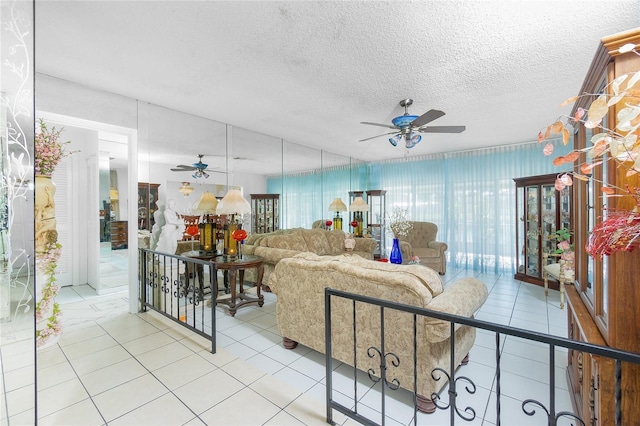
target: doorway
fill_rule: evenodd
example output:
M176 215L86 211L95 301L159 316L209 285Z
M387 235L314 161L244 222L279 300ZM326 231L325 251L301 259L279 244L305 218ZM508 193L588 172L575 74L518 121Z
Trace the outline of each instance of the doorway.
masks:
M61 285L76 285L89 284L99 296L128 289L133 312L136 301L135 268L137 244L135 222L130 225L129 217L135 217L130 210L137 207L128 202L129 194L134 193L137 180L135 163L137 159L135 130L40 111L36 115L60 129L64 128L61 137L71 142L69 149L77 152L67 158L68 187L64 199L56 199L56 205L62 208L55 213L68 225L63 231L68 239L63 250L63 255L68 257L68 277Z

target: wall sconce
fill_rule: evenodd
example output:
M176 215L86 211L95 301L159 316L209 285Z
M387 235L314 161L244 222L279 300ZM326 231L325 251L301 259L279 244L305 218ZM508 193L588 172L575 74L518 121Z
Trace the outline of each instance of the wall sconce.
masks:
M216 211L218 215L226 215L231 217L224 226L224 256L232 260L236 259L239 255L238 245L238 241L232 237L236 229L241 229L242 223L236 219L235 215L243 215L251 212L251 207L248 201L242 197L241 191L235 189L230 189L220 202Z
M369 206L360 195L354 199L350 206L349 210L354 213L354 219L357 224L354 230L354 235L357 237L363 237L363 212L369 212Z
M334 230L342 230L342 219L340 216L340 212L347 211L347 208L343 201L339 198L335 198L329 206L328 210L337 212L334 218L333 222Z
M202 195L196 207L195 212L203 215L203 221L199 223L200 241L200 251L208 252L212 252L216 251L216 223L210 220L210 215L215 214L218 202L214 195L210 192L204 192Z
M183 194L186 198L187 197L194 191L194 188L190 186L190 183L188 182L183 182L181 187L179 188L179 192Z

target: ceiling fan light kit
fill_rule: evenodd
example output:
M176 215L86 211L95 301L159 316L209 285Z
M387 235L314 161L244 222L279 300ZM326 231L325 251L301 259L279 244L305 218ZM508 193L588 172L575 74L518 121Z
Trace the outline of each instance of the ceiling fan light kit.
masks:
M202 162L203 154L198 154L199 161L195 163L190 166L184 165L178 165L170 170L175 171L195 171L192 175L193 179L206 178L210 177L207 171L208 164Z
M406 110L403 115L396 117L392 120L392 125L368 122L360 122L364 124L378 126L393 129L395 131L360 140L361 142L387 135L395 135L389 138L389 142L395 147L400 142L404 141L405 147L408 149L412 148L420 142L423 138L416 132L427 133L461 133L466 129L465 126L425 126L429 123L445 115L442 111L432 109L419 116L408 114L408 107L412 105L413 99L403 99L398 104Z
M389 142L395 147L400 142L404 140L406 149L412 148L416 145L422 140L422 136L417 134L416 132L411 132L406 135L402 133L397 134L390 138L389 137Z

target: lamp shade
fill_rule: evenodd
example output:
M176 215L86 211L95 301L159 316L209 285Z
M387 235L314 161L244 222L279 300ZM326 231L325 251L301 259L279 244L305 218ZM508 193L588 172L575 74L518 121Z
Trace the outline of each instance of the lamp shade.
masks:
M230 189L227 193L219 203L217 208L216 213L220 215L228 215L245 214L251 212L251 207L248 201L244 199L240 191L236 189Z
M343 201L339 198L335 198L331 203L329 206L328 210L330 211L334 211L338 212L343 211L347 211L347 208Z
M357 196L351 204L349 208L350 212L362 212L369 211L369 207L368 205L361 196Z
M215 214L218 204L216 197L212 193L207 191L207 192L203 193L194 211L201 214Z

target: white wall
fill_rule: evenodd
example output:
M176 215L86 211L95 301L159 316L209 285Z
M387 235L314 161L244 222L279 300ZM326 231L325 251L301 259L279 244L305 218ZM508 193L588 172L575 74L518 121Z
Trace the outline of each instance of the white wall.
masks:
M35 78L36 110L49 112L122 127L137 129L137 100L88 88L81 85L42 74L36 73Z
M128 214L130 199L129 195L128 178L129 180L128 171L126 168L116 168L117 175L117 179L119 198L119 220L124 221L128 221L129 214Z
M91 158L95 158L98 153L98 131L84 129L58 123L45 119L49 128L55 125L57 129L64 128L60 136L63 141L71 141L67 149L71 151L78 151L63 160L64 167L59 167L53 175L54 183L57 179L59 187L64 181L67 186L66 191L57 190L55 199L56 203L57 228L59 235L59 241L63 246L58 279L60 285L76 285L88 283L88 255L90 251L98 258L99 248L98 208L97 204L92 207L87 201L91 183L96 185L93 191L97 191L97 175L92 178L88 176L87 167L87 161ZM62 172L66 176L59 176Z
M139 130L138 143L142 150L148 146L151 150L153 146L148 139L149 128L138 128L138 124L148 115L148 105L141 103L139 116L138 102L134 99L88 88L84 86L45 75L36 73L36 106L38 110L92 121ZM160 199L165 199L164 188L167 181L177 181L182 179L194 182L189 173L169 171L177 164L148 164L142 156L138 163L138 173L137 178L138 182L160 183ZM264 193L266 189L266 177L262 175L233 173L228 175L212 173L207 180L206 184L227 184L242 187L245 194L256 193ZM180 123L186 114L170 110L163 110L164 114L163 119L170 122ZM210 124L209 120L202 119L202 133L206 133ZM195 120L189 124L194 127L199 121ZM184 147L177 147L176 150L184 150ZM170 116L175 115L174 121ZM120 209L124 211L122 203ZM193 132L198 129L189 129Z

